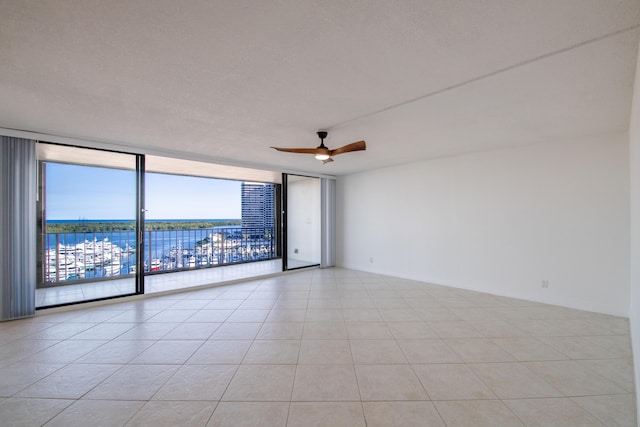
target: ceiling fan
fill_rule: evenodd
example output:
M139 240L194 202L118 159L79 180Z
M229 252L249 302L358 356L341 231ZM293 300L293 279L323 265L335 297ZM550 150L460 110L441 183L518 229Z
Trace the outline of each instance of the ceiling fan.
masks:
M336 149L331 150L324 145L324 140L329 133L325 131L318 131L317 134L321 141L321 144L316 148L288 148L270 147L279 151L286 152L308 154L314 154L316 158L324 163L333 162L332 156L349 152L366 150L366 144L363 140L352 143Z

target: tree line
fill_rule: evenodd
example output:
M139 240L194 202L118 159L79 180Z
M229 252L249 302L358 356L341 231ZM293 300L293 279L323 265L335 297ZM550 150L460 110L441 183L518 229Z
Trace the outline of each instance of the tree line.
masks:
M46 233L95 233L106 232L129 231L135 231L135 221L111 222L89 222L80 221L71 223L46 223ZM206 229L215 227L230 226L237 226L241 225L241 220L212 221L190 221L186 222L180 221L161 221L145 222L145 231L183 230L184 229Z

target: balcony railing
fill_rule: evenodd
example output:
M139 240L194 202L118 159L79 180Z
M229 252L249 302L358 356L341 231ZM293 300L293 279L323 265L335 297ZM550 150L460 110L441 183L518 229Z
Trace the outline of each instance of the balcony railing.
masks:
M277 258L274 228L215 227L211 228L168 230L145 230L144 249L144 273L170 272L272 259ZM115 276L134 275L137 269L135 231L109 231L107 232L65 233L46 233L43 238L44 246L42 285L48 286L73 282L98 280Z

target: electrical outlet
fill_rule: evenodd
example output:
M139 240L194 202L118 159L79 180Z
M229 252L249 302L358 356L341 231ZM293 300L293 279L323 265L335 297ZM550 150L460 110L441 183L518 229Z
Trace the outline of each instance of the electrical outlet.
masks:
M370 263L373 263L374 261L373 257L370 257Z
M543 280L542 281L542 288L546 288L545 289L549 287L549 281L545 279Z

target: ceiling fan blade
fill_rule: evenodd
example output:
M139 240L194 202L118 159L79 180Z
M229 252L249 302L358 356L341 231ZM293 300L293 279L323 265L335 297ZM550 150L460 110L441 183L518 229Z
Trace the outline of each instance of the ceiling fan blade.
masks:
M326 153L326 149L313 148L290 148L270 147L279 151L295 153L308 154L324 154Z
M323 164L330 163L328 162L333 162L334 160L330 157L327 159L322 161Z
M366 150L366 144L364 140L356 142L355 142L336 149L330 151L330 155L332 156L340 154L349 152Z

